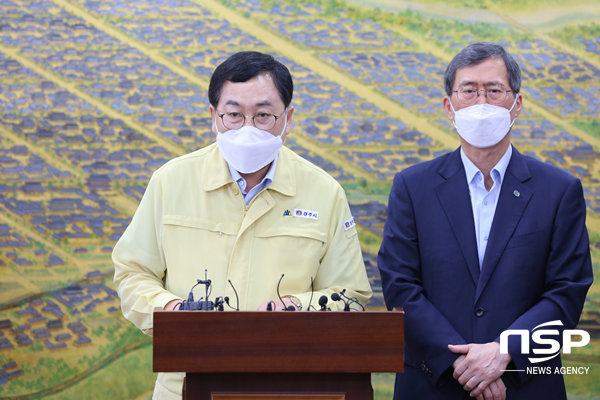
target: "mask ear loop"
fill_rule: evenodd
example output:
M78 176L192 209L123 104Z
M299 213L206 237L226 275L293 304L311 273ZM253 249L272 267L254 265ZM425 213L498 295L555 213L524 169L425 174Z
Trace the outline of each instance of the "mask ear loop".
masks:
M286 129L287 125L287 113L288 107L286 107L284 111L285 113L284 126L282 131L280 135L276 136L280 138L281 138ZM283 139L282 140L283 142Z
M454 114L456 118L456 112L453 107L451 100L451 97L449 100L452 110L454 113ZM458 129L455 122L455 118L453 119L451 120L455 128L458 130Z
M516 102L518 98L520 95L518 92L516 97L515 95L515 99L513 103L513 104L509 110L509 114L510 113L516 104ZM510 128L511 128L516 120L516 116L512 121L509 127Z
M214 121L213 119L213 124L215 129L217 133L217 136L222 134L219 130L217 126L216 119L218 118L216 108L215 109L215 113L214 111L215 117Z

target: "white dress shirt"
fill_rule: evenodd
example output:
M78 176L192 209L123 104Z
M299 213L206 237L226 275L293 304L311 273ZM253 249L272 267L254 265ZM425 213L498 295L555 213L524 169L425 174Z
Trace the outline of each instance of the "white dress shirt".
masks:
M243 195L246 205L248 205L254 197L273 182L278 156L276 155L267 173L260 183L252 188L249 192L246 191L247 185L246 180L242 177L238 171L228 164L229 170L231 175L234 180L238 185Z
M493 181L493 185L489 192L485 187L483 174L467 156L462 148L460 151L461 157L465 170L472 206L476 235L479 264L481 268L485 253L490 232L501 188L502 182L512 154L512 143L491 172L491 177Z

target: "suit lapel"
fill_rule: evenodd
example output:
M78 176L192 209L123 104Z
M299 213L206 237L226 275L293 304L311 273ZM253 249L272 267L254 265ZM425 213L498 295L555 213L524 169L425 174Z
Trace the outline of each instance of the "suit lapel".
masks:
M513 153L503 181L489 236L488 243L482 265L481 272L478 283L476 297L475 301L477 301L485 287L499 261L523 214L534 192L524 182L531 177L524 158L513 146Z
M473 214L467 181L460 155L460 149L452 153L440 171L440 175L445 178L445 181L438 185L435 190L442 207L449 221L462 253L475 284L479 281L480 271L477 250L477 246L474 223Z

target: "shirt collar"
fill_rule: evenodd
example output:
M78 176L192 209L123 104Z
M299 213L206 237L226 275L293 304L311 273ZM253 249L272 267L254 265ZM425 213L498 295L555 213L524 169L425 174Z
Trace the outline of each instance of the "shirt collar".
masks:
M273 168L274 172L273 182L269 185L269 189L280 193L287 196L294 196L296 193L296 163L300 157L296 155L289 149L283 146L278 154L277 168ZM221 155L216 142L206 148L208 152L205 163L204 180L204 190L208 191L212 191L234 182L226 161Z
M512 144L509 144L508 148L502 157L494 167L491 171L496 171L500 177L500 182L502 182L509 163L512 155ZM467 183L471 183L476 175L480 171L470 159L466 155L462 147L461 146L460 153L462 162L464 166L467 179Z
M275 173L276 166L278 159L278 155L276 155L267 173L261 182L257 186L264 184L269 185L273 182L273 180ZM233 180L239 184L241 180L246 183L245 179L241 176L239 172L228 163L229 171Z

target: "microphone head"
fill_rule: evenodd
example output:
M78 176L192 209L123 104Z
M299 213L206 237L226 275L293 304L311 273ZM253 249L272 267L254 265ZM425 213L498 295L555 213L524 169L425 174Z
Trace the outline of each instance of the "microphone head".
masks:
M318 303L321 306L325 306L327 304L328 300L327 296L324 295L320 297Z
M334 293L331 295L331 299L335 301L340 301L341 299L340 295L338 293Z
M286 310L289 311L296 311L296 308L295 307L290 305L291 306L288 306Z

